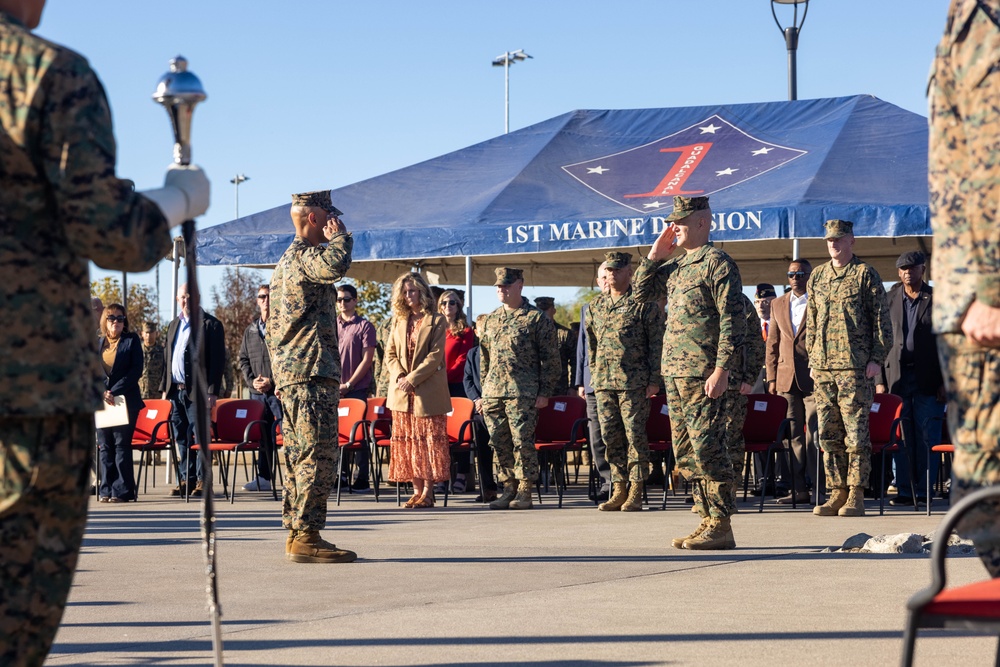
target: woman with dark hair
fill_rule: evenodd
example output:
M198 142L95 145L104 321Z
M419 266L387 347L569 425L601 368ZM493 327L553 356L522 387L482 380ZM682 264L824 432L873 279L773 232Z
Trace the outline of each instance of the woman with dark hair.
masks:
M136 492L133 468L132 435L139 413L144 406L139 389L139 380L142 374L144 357L140 340L137 334L130 332L126 312L121 304L111 304L105 308L101 317L99 346L102 364L106 375L104 401L113 406L116 396L124 396L129 422L123 425L98 429L97 436L99 450L100 482L98 493L100 502L126 502L136 499Z
M434 506L434 483L447 481L450 476L450 454L447 433L447 414L451 409L444 355L447 320L435 311L435 304L428 285L419 273L407 273L395 280L392 291L394 322L386 344L385 359L390 379L387 406L393 414L389 479L396 482L413 482L414 494L404 505L409 508L428 508Z
M469 326L464 309L464 300L458 291L448 289L440 295L437 302L439 311L447 320L448 326L445 343L445 360L449 393L453 397L465 397L464 376L466 361L469 351L477 344L474 330ZM470 468L470 458L463 454L458 460L458 467L452 487L455 492L462 493L466 491L466 477Z

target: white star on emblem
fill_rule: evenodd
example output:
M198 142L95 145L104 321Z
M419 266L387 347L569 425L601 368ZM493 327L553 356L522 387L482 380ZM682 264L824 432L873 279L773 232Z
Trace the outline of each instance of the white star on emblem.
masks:
M607 171L610 171L610 169L604 168L602 166L598 166L593 168L587 168L587 173L594 174L602 174Z
M664 204L658 201L648 203L644 204L645 209L646 208L657 208L663 206Z
M716 172L717 176L728 175L732 175L734 172L740 170L738 169L728 168L723 170L719 171Z
M752 155L765 155L770 152L774 148L772 147L765 147L754 151L752 151Z
M704 134L706 133L715 134L717 130L722 129L722 126L716 126L713 124L708 125L710 126L704 127L700 127L701 133Z

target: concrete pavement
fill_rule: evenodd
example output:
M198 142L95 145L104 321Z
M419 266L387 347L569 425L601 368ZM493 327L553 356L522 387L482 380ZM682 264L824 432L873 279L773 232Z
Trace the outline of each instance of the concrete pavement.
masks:
M326 538L359 553L358 562L344 565L293 564L285 560L279 505L264 493L239 493L235 506L217 500L225 665L444 665L630 667L653 665L898 665L906 598L930 581L928 557L819 553L856 533L930 532L937 526L944 508L931 517L894 507L882 518L871 500L866 518L814 517L807 507L795 511L770 504L762 515L747 503L733 520L738 549L722 553L672 550L669 539L691 531L698 521L680 498L669 501L667 511L601 513L575 486L560 510L553 495L530 511L492 511L472 501L472 493L452 498L447 507L413 511L396 507L394 496L346 495L339 509L331 502ZM199 506L168 497L162 485L131 505L93 503L78 571L66 615L47 665L211 665L212 657L199 526ZM918 639L917 665L992 665L997 640L951 633ZM986 577L977 558L952 558L948 569L955 584Z

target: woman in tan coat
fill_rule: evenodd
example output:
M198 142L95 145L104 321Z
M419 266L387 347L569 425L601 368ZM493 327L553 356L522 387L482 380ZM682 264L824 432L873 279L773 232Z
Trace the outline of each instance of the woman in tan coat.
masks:
M434 483L450 480L450 454L447 433L447 414L451 409L445 364L445 341L448 324L446 318L436 312L436 306L426 281L419 273L407 273L395 280L392 291L392 305L394 321L385 350L385 359L390 379L387 406L393 411L389 480L399 482L413 482L414 494L404 505L409 508L428 508L434 506Z

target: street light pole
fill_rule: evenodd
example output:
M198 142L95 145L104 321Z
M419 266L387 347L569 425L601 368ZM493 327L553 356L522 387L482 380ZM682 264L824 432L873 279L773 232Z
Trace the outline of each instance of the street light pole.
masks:
M235 218L239 219L239 185L244 182L251 179L243 174L237 174L230 182L235 185Z
M790 101L797 100L797 62L796 58L799 34L804 23L808 9L809 0L771 0L772 17L785 39L788 56L788 96ZM793 5L792 24L784 28L778 18L775 8L775 4ZM792 254L794 259L799 258L800 246L798 238L793 238L793 245ZM803 12L800 19L798 12L799 4L803 5Z
M509 66L519 61L522 61L533 57L525 53L522 48L514 51L506 51L491 62L494 67L504 66L505 86L505 119L504 124L505 130L505 134L509 133Z

